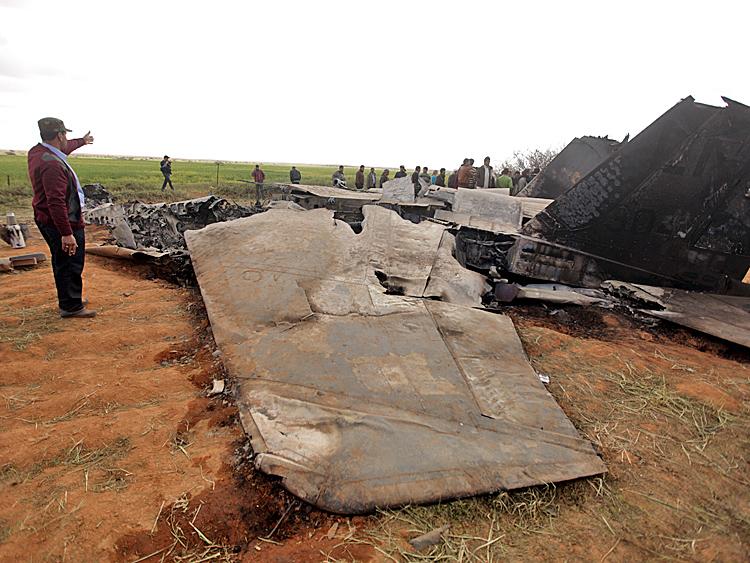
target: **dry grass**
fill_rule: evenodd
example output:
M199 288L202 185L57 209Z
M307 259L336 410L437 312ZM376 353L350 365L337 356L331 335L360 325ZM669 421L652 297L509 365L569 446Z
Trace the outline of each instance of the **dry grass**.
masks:
M343 543L364 543L370 545L384 556L393 561L469 561L485 562L502 560L507 557L506 548L510 541L510 536L548 534L553 521L560 512L562 504L572 501L577 494L579 485L572 485L569 490L561 495L561 490L551 485L509 492L504 491L495 495L461 500L432 506L413 506L398 510L382 511L377 525L360 536L345 539ZM438 544L419 552L412 548L408 540L430 532L447 524L451 526Z
M23 351L30 345L39 340L45 335L56 332L60 330L60 323L54 321L59 320L48 304L40 306L15 308L8 306L4 307L0 314L5 319L12 319L4 323L3 329L0 333L0 343L10 343L16 351Z

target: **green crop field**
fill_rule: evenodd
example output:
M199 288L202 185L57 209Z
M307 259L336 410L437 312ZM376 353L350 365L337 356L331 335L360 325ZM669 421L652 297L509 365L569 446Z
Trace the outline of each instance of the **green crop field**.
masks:
M239 202L255 201L255 187L240 180L250 180L255 163L226 162L219 166L219 181L217 186L217 164L209 161L189 161L173 160L172 179L176 191L161 192L163 178L159 168L159 159L141 159L126 157L73 157L69 159L82 184L101 183L121 202L137 199L145 202L176 201L214 194ZM32 216L31 204L32 190L28 175L26 155L0 155L0 217L8 211L14 211L18 217L27 219ZM296 165L302 175L302 184L330 185L335 166L320 166ZM290 164L263 164L267 183L289 183ZM355 167L345 169L348 180L353 184Z

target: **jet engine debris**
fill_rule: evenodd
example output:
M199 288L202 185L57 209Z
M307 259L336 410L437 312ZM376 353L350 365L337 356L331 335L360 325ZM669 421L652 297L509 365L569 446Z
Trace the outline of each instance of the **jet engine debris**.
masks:
M619 142L603 137L584 136L573 140L530 182L520 191L515 195L529 197L554 199L564 193L624 145L627 141Z
M285 487L307 501L333 512L358 513L416 502L429 502L603 473L606 468L587 440L582 439L541 383L528 362L511 320L503 315L419 297L462 295L454 301L473 303L478 286L464 278L483 280L481 275L461 269L458 264L445 268L451 243L441 226L427 221L414 225L381 206L365 205L362 233L356 234L327 210L300 212L277 210L184 233L215 336L228 370L238 384L238 404L243 425L251 438L257 468L282 477ZM435 278L443 289L430 289Z
M159 266L159 275L181 283L190 283L194 276L183 236L186 231L202 228L209 224L237 219L257 213L261 210L232 203L225 199L214 196L200 198L172 203L146 204L139 202L131 202L121 205L109 203L84 212L84 219L89 223L111 226L113 236L118 246L146 252L159 251L169 255L160 259L154 264Z
M508 254L507 269L518 275L597 288L605 279L620 279L638 283L717 292L750 292L741 282L750 265L750 199L745 195L750 183L750 108L726 98L727 107L721 108L698 104L688 97L673 107L632 140L603 162L526 224L514 248Z

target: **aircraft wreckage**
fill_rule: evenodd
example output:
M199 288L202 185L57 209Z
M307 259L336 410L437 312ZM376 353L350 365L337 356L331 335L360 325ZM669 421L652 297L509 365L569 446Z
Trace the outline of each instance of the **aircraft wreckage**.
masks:
M184 267L195 273L227 369L236 382L238 406L260 470L282 477L286 487L306 501L337 513L360 513L383 507L442 500L599 474L607 470L587 440L581 438L530 366L511 320L497 311L520 299L619 308L686 326L750 348L750 285L743 283L750 259L750 108L730 100L720 109L685 98L629 142L582 136L557 156L524 194L550 197L512 197L499 190L472 190L413 186L409 179L392 180L381 190L362 191L303 185L279 185L262 208L238 206L214 197L155 206L106 204L87 213L90 221L110 225L117 244L132 253L184 257Z

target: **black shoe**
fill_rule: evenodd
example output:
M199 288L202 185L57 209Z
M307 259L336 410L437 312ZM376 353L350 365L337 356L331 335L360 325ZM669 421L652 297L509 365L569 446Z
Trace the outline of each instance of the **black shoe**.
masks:
M75 311L67 311L61 310L60 313L61 318L92 318L96 316L96 311L88 309L84 307Z

